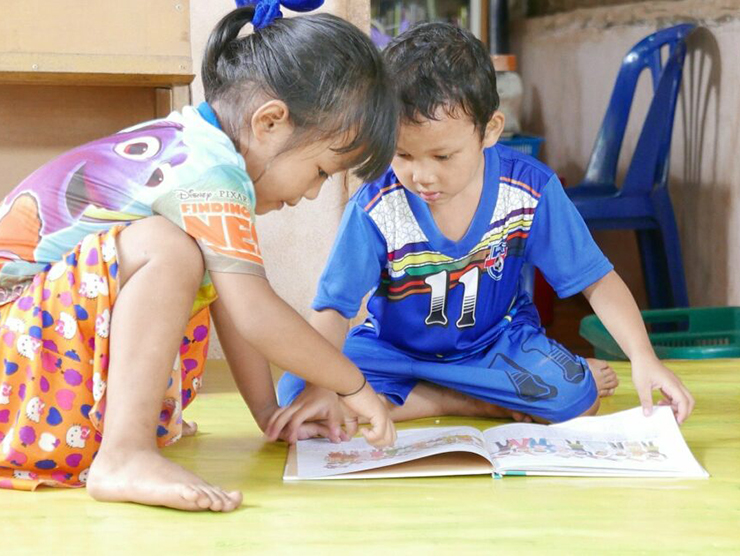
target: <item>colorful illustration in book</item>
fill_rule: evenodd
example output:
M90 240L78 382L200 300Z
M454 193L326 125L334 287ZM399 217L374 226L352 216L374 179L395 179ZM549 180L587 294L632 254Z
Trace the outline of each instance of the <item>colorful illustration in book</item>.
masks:
M341 450L331 452L325 457L324 468L329 469L337 469L356 465L371 461L383 461L421 452L442 446L460 444L473 446L484 451L485 447L481 439L471 435L463 434L450 434L438 437L404 446L397 446L381 449L352 450L347 451Z
M651 461L663 461L668 457L651 441L615 441L611 442L574 439L550 439L534 438L524 438L508 439L504 442L498 441L494 442L491 447L496 449L491 453L492 457L517 456L545 454L553 455L564 458L580 458L616 461L627 460L640 462Z

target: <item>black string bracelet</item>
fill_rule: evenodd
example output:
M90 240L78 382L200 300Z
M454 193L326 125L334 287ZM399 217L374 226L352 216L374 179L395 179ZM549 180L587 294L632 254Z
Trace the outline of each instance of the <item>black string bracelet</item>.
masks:
M347 397L352 396L358 393L366 386L367 382L367 378L363 376L363 382L361 386L356 390L350 393L345 394L339 393L336 394L340 397Z

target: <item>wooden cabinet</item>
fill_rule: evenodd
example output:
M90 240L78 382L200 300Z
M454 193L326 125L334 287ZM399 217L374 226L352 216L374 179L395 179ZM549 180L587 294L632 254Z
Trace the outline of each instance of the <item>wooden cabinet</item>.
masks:
M35 168L68 149L142 121L162 116L190 102L189 84L194 79L191 54L189 0L0 0L0 170L0 198Z
M7 83L167 86L188 84L193 79L190 43L189 1L185 0L3 0L0 10L0 81Z

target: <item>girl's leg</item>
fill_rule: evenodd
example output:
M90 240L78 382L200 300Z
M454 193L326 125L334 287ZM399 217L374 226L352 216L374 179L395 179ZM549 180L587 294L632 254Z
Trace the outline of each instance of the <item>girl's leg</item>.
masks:
M238 491L228 492L213 486L161 455L156 443L156 426L168 380L204 270L201 252L194 241L173 224L161 217L151 217L135 223L121 232L118 238L119 291L111 317L110 355L104 428L101 447L90 469L87 488L92 497L102 501L126 501L191 510L231 511L240 505L243 496Z

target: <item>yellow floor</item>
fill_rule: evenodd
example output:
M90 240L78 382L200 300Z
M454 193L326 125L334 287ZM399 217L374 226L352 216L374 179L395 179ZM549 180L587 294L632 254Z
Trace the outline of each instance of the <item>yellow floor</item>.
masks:
M353 481L333 481L284 484L281 479L286 445L265 443L238 395L234 392L221 362L210 363L210 388L188 411L188 418L197 420L202 433L167 450L167 455L215 483L245 490L245 505L230 515L193 514L126 504L101 504L92 501L83 490L44 490L34 493L0 491L0 555L29 554L217 554L222 553L415 554L646 553L656 552L709 553L740 553L740 359L698 362L669 362L697 397L696 413L682 429L692 451L713 476L708 480L644 480L521 477L496 480L486 477ZM623 384L615 397L602 404L602 414L635 406L637 401L624 363L616 366ZM485 429L490 421L446 418L440 424L470 423ZM411 426L430 426L432 419Z

